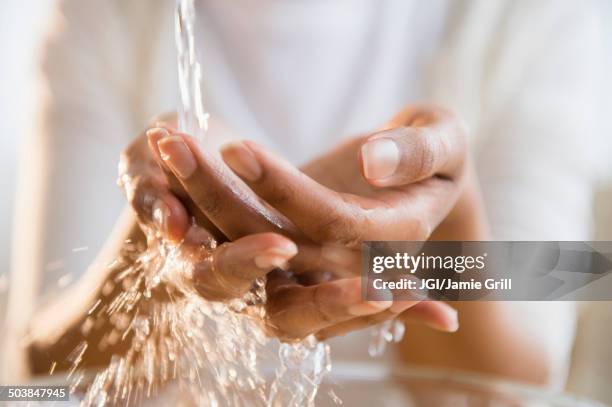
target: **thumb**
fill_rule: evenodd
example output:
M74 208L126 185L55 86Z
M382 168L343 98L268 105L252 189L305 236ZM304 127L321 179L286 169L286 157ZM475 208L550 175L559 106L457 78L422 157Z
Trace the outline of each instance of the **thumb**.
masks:
M377 133L368 138L360 149L360 157L362 173L367 182L374 186L381 187L400 186L418 182L436 175L453 179L462 167L463 153L459 143L453 143L453 136L435 127L398 127Z

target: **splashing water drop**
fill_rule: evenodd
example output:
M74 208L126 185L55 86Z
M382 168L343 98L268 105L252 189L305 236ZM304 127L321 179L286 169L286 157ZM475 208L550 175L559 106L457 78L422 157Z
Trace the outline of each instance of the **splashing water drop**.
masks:
M403 339L405 332L405 324L399 320L395 319L393 320L386 321L372 328L371 329L371 336L368 348L368 352L371 357L380 357L385 351L388 343L398 343Z
M224 303L207 301L201 297L189 283L176 276L190 275L190 262L181 245L170 245L145 227L141 227L147 236L146 248L131 243L125 245L123 257L113 262L112 267L120 270L115 279L105 284L101 294L111 297L104 303L98 301L90 308L86 322L82 328L86 330L103 321L112 323L114 329L96 342L80 343L71 356L72 389L82 385L85 374L77 371L87 349L108 349L121 341L129 345L124 352L112 356L107 366L91 379L82 401L83 406L137 405L154 396L186 404L214 406L220 405L245 406L312 406L320 384L331 368L329 346L310 337L299 343L281 344L277 358L267 348L269 341L259 324L265 315L265 280L257 281L252 291L243 298ZM196 12L193 0L177 0L175 19L181 102L179 109L179 129L202 140L207 130L209 114L204 110L203 91L203 71L195 40L195 26ZM259 363L265 359L276 359L278 367L271 381L267 381ZM211 241L201 254L210 256L216 247L216 242ZM132 187L130 177L123 177L119 183L126 191Z

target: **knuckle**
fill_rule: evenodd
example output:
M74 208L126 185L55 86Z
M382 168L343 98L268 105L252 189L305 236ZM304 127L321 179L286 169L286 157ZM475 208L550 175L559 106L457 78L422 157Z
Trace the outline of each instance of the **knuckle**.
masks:
M223 209L222 200L219 194L213 191L209 191L207 194L201 193L193 197L198 207L206 214L210 216L215 216L220 214Z
M340 212L335 214L330 214L328 218L318 227L317 234L320 239L327 243L331 243L351 248L356 247L363 241L363 236L358 225L362 225L367 222L367 218L357 214L348 215L344 213Z
M443 152L447 153L447 157L451 155L453 152L460 155L459 159L463 159L468 147L467 147L469 131L468 125L464 118L454 110L445 107L435 106L435 111L439 121L445 122L449 131L445 132L444 137L441 137L441 148L445 149Z
M425 105L420 108L419 116L424 118L424 126L411 127L412 137L406 138L406 151L408 151L407 164L415 179L422 179L434 175L439 167L443 167L447 164L459 167L463 166L467 150L467 142L468 128L462 117L452 110L436 105Z
M292 199L291 198L295 196L295 190L293 186L288 182L280 178L273 180L273 183L271 177L266 177L264 182L269 182L269 192L267 198L268 201L272 206L285 204Z
M415 159L416 167L416 172L421 177L432 173L435 166L436 151L433 139L424 132L418 132L418 138L419 148L416 149L416 155Z

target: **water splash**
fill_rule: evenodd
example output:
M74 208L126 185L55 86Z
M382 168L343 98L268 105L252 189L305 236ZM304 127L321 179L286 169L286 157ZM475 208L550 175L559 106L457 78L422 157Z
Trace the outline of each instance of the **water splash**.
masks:
M129 265L117 273L111 284L121 288L113 297L93 304L81 329L86 336L91 329L106 320L114 327L99 340L82 342L68 357L73 366L69 373L74 389L83 385L84 375L79 369L86 351L94 347L102 352L122 342L129 345L124 352L113 356L108 366L84 386L88 388L82 401L83 406L138 405L153 397L176 397L187 405L226 406L313 406L319 385L330 368L329 348L312 337L298 343L281 345L277 356L267 346L271 340L263 332L261 324L265 319L265 293L263 280L256 282L253 289L243 298L223 303L204 300L183 276L190 275L194 254L201 258L215 251L215 243L211 241L197 253L167 243L148 231L147 249L131 247L117 263ZM272 380L266 377L261 367L262 361L277 361L278 367Z
M314 400L322 380L331 370L331 360L328 346L318 342L312 336L298 343L292 344L285 343L280 346L279 353L280 366L276 371L275 379L271 385L268 405L277 406L307 406L314 405Z
M146 403L146 399L170 397L168 401L197 406L312 406L320 384L331 368L329 347L311 337L294 344L281 344L278 354L271 353L268 345L270 340L263 332L261 322L265 320L265 281L257 281L251 291L243 298L224 303L207 301L198 294L185 276L191 275L194 255L201 260L211 256L217 244L211 239L196 252L181 245L169 245L152 231L142 226L147 236L146 248L126 243L123 257L110 266L121 270L102 292L112 293L115 287L121 288L105 302L97 301L91 308L81 330L85 335L100 323L110 323L114 328L98 340L81 343L70 355L73 390L84 385L87 390L82 401L83 406L134 405ZM204 110L202 65L198 55L194 31L196 14L193 0L177 0L176 19L176 34L181 100L178 128L202 141L207 130L209 114ZM123 353L112 356L109 365L84 384L85 374L79 368L85 353L92 347L104 351L124 342L127 346ZM267 380L260 365L263 360L276 361L278 367L272 380ZM128 190L132 182L129 178L122 178L119 184Z
M371 335L370 342L368 346L368 352L371 357L378 357L384 354L388 343L399 343L403 339L405 332L405 326L404 322L397 319L386 321L372 328L371 329Z
M130 336L131 345L123 356L113 356L109 366L96 376L83 401L85 405L139 404L143 400L157 395L174 386L179 386L181 390L180 402L198 405L264 405L264 397L258 394L266 385L257 368L257 357L267 341L252 314L238 313L249 304L256 305L254 311L261 312L262 299L255 290L243 299L226 304L209 302L203 299L188 286L176 285L176 273L191 267L179 247L170 247L159 241L160 247L150 243L151 249L140 255L134 265L121 273L120 281L130 280L130 287L122 292L106 305L96 310L96 315L114 318L116 327L126 327L120 333L123 340ZM120 337L113 339L111 334L105 340L110 345ZM174 282L169 285L169 277Z

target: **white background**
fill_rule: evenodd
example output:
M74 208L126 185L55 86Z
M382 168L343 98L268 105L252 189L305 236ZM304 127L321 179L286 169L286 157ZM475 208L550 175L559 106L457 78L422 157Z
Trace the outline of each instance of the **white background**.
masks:
M18 160L19 148L26 135L24 129L28 119L28 108L31 104L37 49L53 0L0 0L0 54L2 58L0 65L0 324L3 319L7 275L10 267L11 234L16 171Z

